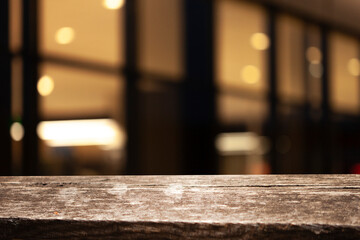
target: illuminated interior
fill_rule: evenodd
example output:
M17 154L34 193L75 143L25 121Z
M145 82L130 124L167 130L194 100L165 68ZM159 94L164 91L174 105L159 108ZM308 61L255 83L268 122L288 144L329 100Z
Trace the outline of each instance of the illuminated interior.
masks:
M267 1L223 0L213 1L210 25L211 30L205 41L191 49L187 34L201 34L203 29L193 32L189 30L194 23L188 23L190 8L185 0L137 0L132 21L129 0L38 0L37 26L36 99L38 103L37 132L27 130L26 119L27 96L23 85L28 76L23 74L25 56L22 52L23 44L22 0L10 0L10 40L12 80L11 99L11 121L9 128L12 144L14 174L21 174L24 163L22 151L28 133L40 144L37 148L40 174L118 174L131 173L128 167L131 158L136 159L136 174L172 174L195 173L184 166L189 153L185 150L195 136L201 134L212 137L206 144L195 143L204 152L210 152L214 158L215 173L230 174L305 173L349 173L358 162L355 156L359 153L360 111L360 56L357 25L352 21L333 17L326 26L320 6L312 9L299 1L283 1L284 5L273 3L273 9L262 3ZM200 61L189 67L189 55L199 48L204 55ZM339 6L338 15L350 14L352 8L335 1ZM208 72L207 76L190 75L200 69ZM333 159L326 162L326 149L330 149ZM208 163L204 158L199 164L198 169ZM211 50L204 51L203 46L210 46ZM205 67L208 60L212 67ZM197 20L202 24L202 17Z

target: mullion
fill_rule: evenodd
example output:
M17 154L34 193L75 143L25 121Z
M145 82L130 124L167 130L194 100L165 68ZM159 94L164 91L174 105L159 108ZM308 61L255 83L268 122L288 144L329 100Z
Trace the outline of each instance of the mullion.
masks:
M10 0L1 0L0 3L0 77L1 75L0 82L0 133L1 157L0 164L0 175L12 175L12 170L11 139L10 135L11 111L11 58L9 46L9 14L10 10L9 7Z
M23 0L22 5L23 23L22 21L23 53L23 124L25 131L23 142L22 163L23 175L35 175L39 174L38 161L39 154L38 151L38 139L36 129L39 121L38 104L37 82L38 78L38 38L37 34L38 26L38 0Z

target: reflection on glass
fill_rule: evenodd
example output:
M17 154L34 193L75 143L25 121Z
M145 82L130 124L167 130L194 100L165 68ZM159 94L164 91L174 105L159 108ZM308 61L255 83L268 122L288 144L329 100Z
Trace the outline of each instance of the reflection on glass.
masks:
M360 75L360 64L359 59L355 58L351 58L348 63L347 68L349 72L351 75L356 77Z

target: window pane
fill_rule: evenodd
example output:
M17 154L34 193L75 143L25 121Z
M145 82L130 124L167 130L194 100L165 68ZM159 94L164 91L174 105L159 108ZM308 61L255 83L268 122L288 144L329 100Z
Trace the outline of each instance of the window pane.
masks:
M180 107L180 90L179 85L153 79L141 79L138 84L139 90L139 106L137 110L139 115L139 167L142 174L181 174L181 164L182 155L181 134L182 136L180 120L181 118Z
M216 81L219 92L217 96L217 111L222 133L217 136L216 145L219 155L219 172L225 174L254 173L268 173L269 169L264 157L266 150L266 138L262 137L262 131L263 123L267 113L267 105L266 98L267 86L266 51L270 44L266 31L266 12L262 7L241 1L227 0L220 0L215 2L215 31Z
M249 4L244 2L229 0L216 1L215 26L216 24L216 52L217 60L216 64L217 74L217 82L221 88L232 88L241 89L257 93L264 93L267 88L266 70L265 61L266 51L270 43L265 31L266 17L264 9L256 5Z
M183 1L179 0L139 0L139 17L138 21L139 31L138 45L139 49L139 66L142 71L159 74L167 75L179 79L183 73L183 47L182 34L183 30L182 7Z
M265 119L267 112L267 105L266 101L237 96L230 94L220 94L218 97L219 117L221 122L225 125L232 125L241 123L247 126L247 130L251 130L253 131L260 132L263 121Z
M281 102L292 103L304 103L304 52L303 45L304 41L303 26L302 22L289 16L281 15L277 20L277 32L278 66L278 92Z
M41 67L40 81L44 76L50 78L53 83L53 90L47 90L48 86L44 84L44 93L39 94L45 96L41 98L41 113L44 118L55 118L58 116L66 117L81 116L102 116L106 115L115 117L119 115L118 103L121 98L117 95L122 94L123 86L123 81L119 79L116 75L109 75L97 72L68 67L52 64L43 64ZM38 89L43 85L38 85Z
M123 16L123 8L121 4L118 9L110 9L105 6L103 0L63 0L59 1L49 0L40 0L40 53L47 55L53 55L67 57L113 65L123 64L123 26L122 22Z
M360 108L359 101L359 85L358 81L359 71L359 62L358 58L359 54L358 42L354 39L334 32L331 36L331 46L330 51L331 61L331 83L330 87L331 95L331 103L334 110L335 111L340 113L355 114L359 113Z
M11 135L12 139L12 145L13 175L21 175L21 170L22 162L21 164L22 150L22 141L24 134L22 123L22 107L23 103L22 90L22 57L16 57L12 59L11 70L12 75L11 78L11 104L12 124L10 130Z
M22 42L22 31L21 33L22 27L22 14L21 10L22 6L21 0L11 0L10 2L9 0L10 8L10 20L9 18L10 24L9 28L10 30L10 49L12 52L16 52L20 51L21 46Z
M307 97L311 107L313 111L314 117L317 118L319 113L322 99L322 85L321 81L323 73L322 58L323 53L321 51L321 36L319 27L314 25L309 25L305 27L306 31L306 49L304 49L304 52L306 60L306 71L305 80L307 85L306 90Z
M40 150L41 154L41 163L43 174L118 174L123 170L124 158L125 133L124 126L123 93L124 89L123 80L115 75L47 63L41 66L38 84L38 91L40 95L40 113L43 120L38 127L38 134L41 140Z

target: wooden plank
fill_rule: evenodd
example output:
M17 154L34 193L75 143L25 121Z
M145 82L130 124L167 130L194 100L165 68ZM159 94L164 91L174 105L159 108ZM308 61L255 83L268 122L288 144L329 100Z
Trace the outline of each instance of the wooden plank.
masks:
M52 177L0 177L0 239L262 239L360 239L360 175L242 175L238 176L228 175L218 175L216 176L106 176L66 177L62 176Z

